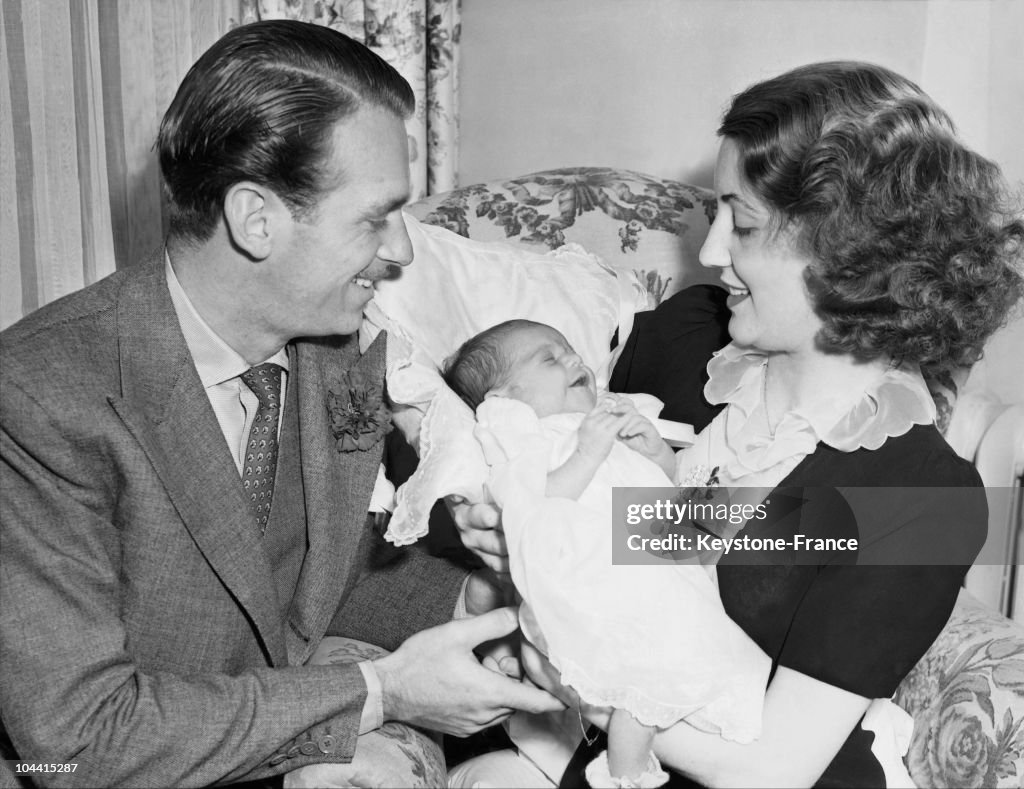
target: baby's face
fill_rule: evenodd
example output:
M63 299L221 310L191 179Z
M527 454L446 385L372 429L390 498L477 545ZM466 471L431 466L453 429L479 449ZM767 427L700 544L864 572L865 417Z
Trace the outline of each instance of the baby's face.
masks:
M559 332L545 325L521 329L504 341L504 349L514 361L506 385L494 392L527 403L541 417L559 413L588 412L596 406L596 389L594 375Z

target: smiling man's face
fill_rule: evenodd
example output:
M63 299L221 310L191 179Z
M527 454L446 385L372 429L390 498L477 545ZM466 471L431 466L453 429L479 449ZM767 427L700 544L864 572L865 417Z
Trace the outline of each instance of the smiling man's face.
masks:
M412 249L401 210L410 195L407 133L403 121L391 112L374 107L363 107L335 127L330 168L340 184L322 197L309 219L293 219L279 247L274 250L273 263L262 271L267 299L262 307L264 320L273 321L273 329L286 338L354 333L361 325L363 309L373 296L373 283L390 275L394 266L408 265L412 259Z

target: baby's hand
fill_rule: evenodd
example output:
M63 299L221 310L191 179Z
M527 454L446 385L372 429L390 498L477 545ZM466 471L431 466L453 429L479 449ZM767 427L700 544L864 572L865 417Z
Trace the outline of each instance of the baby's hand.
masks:
M665 443L651 421L637 412L634 405L630 402L621 412L624 416L628 416L628 420L619 433L619 438L632 449L650 458L656 457L661 451L662 447Z
M638 412L633 401L628 398L608 393L602 399L610 403L611 412L627 419L618 434L619 439L628 446L661 466L671 478L674 472L675 464L674 453L658 432L653 423Z
M602 397L595 408L585 416L579 428L577 450L579 454L592 461L599 462L604 460L630 419L629 415L615 412L616 398Z

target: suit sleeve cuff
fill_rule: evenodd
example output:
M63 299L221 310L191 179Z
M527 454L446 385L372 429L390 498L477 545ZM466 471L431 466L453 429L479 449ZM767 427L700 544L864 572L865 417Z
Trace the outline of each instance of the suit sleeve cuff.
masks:
M384 724L383 695L382 686L372 661L361 661L358 666L363 676L367 689L367 694L360 720L358 734L361 735L380 728Z

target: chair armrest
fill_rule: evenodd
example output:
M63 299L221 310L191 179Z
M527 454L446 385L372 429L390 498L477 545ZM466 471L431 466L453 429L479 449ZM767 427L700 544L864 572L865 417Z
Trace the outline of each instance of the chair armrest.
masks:
M352 763L324 763L305 766L284 776L285 789L307 787L434 787L447 785L447 775L443 753L434 735L403 723L387 722L379 729L360 736ZM311 666L359 662L388 654L384 649L355 639L326 637L308 662Z
M998 614L962 591L949 621L930 649L899 687L893 699L915 719L914 735L905 761L911 776L917 786L998 787L1019 786L1024 772L1024 626Z

